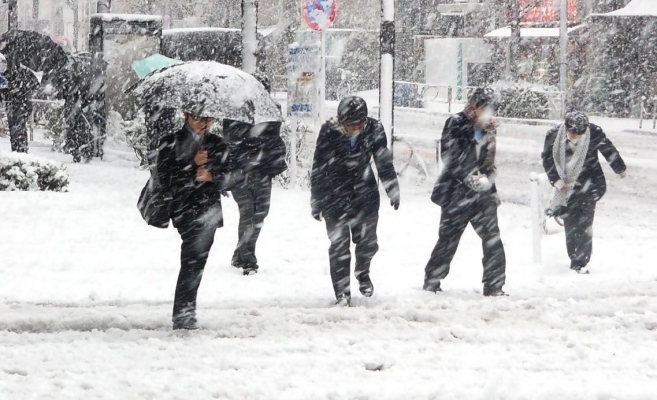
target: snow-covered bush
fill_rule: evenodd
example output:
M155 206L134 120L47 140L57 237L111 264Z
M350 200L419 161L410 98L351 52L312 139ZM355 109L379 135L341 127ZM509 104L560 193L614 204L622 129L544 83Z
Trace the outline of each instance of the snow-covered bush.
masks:
M68 173L64 165L60 163L40 159L24 154L14 154L0 153L0 191L14 191L18 190L23 191L55 191L62 192L67 191L68 182Z
M531 119L547 119L550 115L549 99L545 92L550 91L549 88L540 88L530 84L522 83L507 85L499 83L492 86L500 95L497 114L501 117Z

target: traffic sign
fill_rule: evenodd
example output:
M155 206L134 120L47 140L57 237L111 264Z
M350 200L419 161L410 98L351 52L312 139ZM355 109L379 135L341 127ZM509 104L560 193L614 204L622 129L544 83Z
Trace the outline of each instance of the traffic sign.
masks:
M301 13L306 23L312 30L321 31L328 29L335 20L337 13L337 0L302 0Z

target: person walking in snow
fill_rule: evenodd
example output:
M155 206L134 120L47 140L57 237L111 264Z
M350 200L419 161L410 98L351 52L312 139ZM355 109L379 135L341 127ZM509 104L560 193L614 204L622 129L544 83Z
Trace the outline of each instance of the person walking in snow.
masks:
M627 177L626 166L618 151L599 126L592 124L583 112L574 111L567 114L563 123L549 130L546 137L542 157L543 166L550 182L556 189L547 212L548 216L561 217L564 223L568 256L571 261L571 269L579 273L589 274L587 266L590 260L592 251L592 228L596 205L606 192L606 180L598 158L598 152L604 156L616 174L623 178Z
M339 104L336 118L329 119L321 128L316 144L311 177L311 215L319 221L325 219L328 236L330 240L329 254L330 272L337 305L349 306L351 298L350 283L350 239L355 243L355 272L361 294L367 297L372 296L374 288L370 276L370 263L378 248L376 233L380 200L377 180L369 164L373 158L381 181L395 211L400 206L400 190L390 151L387 147L387 138L383 127L379 121L368 117L367 103L361 97L351 96L343 99Z
M230 189L231 176L229 172L230 164L228 148L221 137L207 133L212 125L213 118L198 117L200 110L185 111L185 125L179 132L165 136L161 139L158 152L155 173L161 189L165 191L165 197L170 199L169 214L174 226L182 237L181 254L181 267L176 286L173 310L173 329L196 329L196 299L205 265L213 242L216 229L223 226L223 219L221 203L221 192Z
M4 75L7 81L7 88L3 93L6 103L6 110L10 134L11 151L28 153L28 140L27 123L32 111L32 105L31 98L35 91L39 86L39 81L32 71L21 65L14 64L8 59L6 70Z
M225 119L223 125L224 136L229 146L233 168L243 171L248 171L241 182L230 191L238 205L240 215L238 227L238 242L232 258L232 266L242 269L245 276L257 273L259 267L255 251L257 242L265 220L269 212L272 188L272 178L288 169L285 161L286 149L285 144L280 135L281 122L267 122L256 125ZM253 74L262 83L266 90L270 91L269 79L264 74Z
M433 190L431 200L441 207L441 216L438 241L433 250L425 269L423 291L442 292L441 282L448 275L451 262L456 252L460 239L468 224L471 224L483 243L483 296L504 296L504 291L506 262L504 249L498 225L497 209L500 203L495 184L496 172L495 158L496 150L496 123L493 118L495 107L494 92L489 88L477 88L470 96L464 111L449 117L442 132L440 152L444 166Z

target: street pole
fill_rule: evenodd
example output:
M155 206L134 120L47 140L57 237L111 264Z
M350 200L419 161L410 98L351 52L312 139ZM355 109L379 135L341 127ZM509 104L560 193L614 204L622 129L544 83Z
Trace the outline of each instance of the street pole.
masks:
M380 32L380 73L379 106L379 118L386 132L390 134L390 146L392 152L395 138L394 133L394 59L395 37L395 25L394 21L395 13L395 5L394 0L382 0L382 16Z
M316 121L315 122L315 130L317 133L325 121L324 119L325 113L326 73L326 37L325 30L320 30L320 55L319 70L317 94L317 111L315 114Z
M561 0L560 11L560 80L561 102L561 116L563 117L566 111L567 93L567 56L568 46L567 5L567 0Z
M8 0L8 30L13 29L18 29L18 6L17 4L18 0Z
M257 10L258 4L257 0L242 0L242 51L242 68L245 72L250 73L256 72L257 64L256 54L257 48Z
M507 60L507 71L509 72L510 78L515 83L518 79L518 65L521 39L520 20L520 13L518 0L510 0L511 12L511 21L510 26L511 34Z

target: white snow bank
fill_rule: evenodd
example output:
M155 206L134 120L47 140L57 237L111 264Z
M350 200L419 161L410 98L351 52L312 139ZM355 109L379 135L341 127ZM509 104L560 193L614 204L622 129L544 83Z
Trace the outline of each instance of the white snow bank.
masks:
M162 17L157 15L130 14L124 14L102 13L96 13L91 15L91 18L94 19L100 18L104 22L122 21L145 22L153 22L162 21Z

